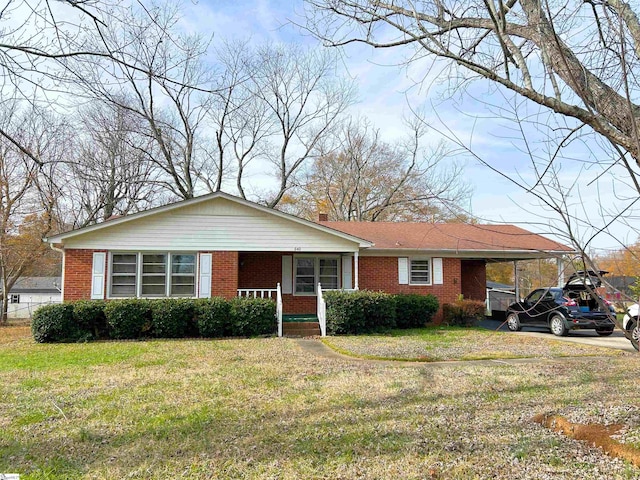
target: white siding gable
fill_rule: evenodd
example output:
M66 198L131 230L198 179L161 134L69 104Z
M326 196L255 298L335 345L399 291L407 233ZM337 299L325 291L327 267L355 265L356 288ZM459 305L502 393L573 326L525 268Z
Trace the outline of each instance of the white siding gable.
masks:
M359 251L357 243L277 215L266 212L219 197L209 201L147 216L69 238L65 241L64 248L84 248L122 250L209 251L216 250L242 251L337 252L348 252Z

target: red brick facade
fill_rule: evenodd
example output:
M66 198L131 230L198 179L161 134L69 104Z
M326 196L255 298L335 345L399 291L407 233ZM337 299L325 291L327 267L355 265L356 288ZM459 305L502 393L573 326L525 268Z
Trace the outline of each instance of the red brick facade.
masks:
M443 283L439 285L423 285L399 284L398 257L359 257L359 288L363 289L386 292L395 294L399 293L432 294L437 297L441 306L445 303L451 303L456 300L461 291L462 264L460 259L448 258L443 258ZM434 318L434 322L440 322L442 318L442 307Z
M407 293L432 294L438 297L440 304L454 302L461 292L466 298L484 300L486 293L486 270L484 260L463 260L452 258L443 258L443 285L400 285L398 278L398 257L386 257L361 256L359 260L359 288L390 293ZM268 252L211 251L212 259L211 295L232 298L236 296L238 288L251 289L267 288L272 289L282 282L282 256L291 253ZM65 253L65 271L64 300L91 299L91 277L93 253L100 250L83 250L67 249ZM315 313L317 300L315 296L283 295L283 308L285 313ZM441 320L440 311L435 320ZM108 284L108 271L104 282Z
M461 292L465 297L463 298L484 301L486 298L486 264L484 260L462 260L462 276L461 283L462 287Z
M64 274L63 301L84 300L91 299L92 272L93 262L93 252L106 252L104 250L66 249L64 255ZM105 274L105 279L109 277Z
M226 298L232 298L237 296L237 290L239 287L239 252L235 251L213 251L212 254L212 267L211 290L211 296L220 296Z

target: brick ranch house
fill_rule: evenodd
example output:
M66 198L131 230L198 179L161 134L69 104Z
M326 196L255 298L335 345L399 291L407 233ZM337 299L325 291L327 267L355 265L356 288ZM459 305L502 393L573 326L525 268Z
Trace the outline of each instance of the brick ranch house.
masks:
M364 289L394 293L434 294L442 304L452 302L461 294L470 299L486 300L486 263L492 261L512 261L537 258L561 257L573 251L568 247L515 226L423 223L349 222L308 221L224 193L218 192L137 213L50 237L46 241L63 253L62 297L64 301L95 299L179 297L205 298L209 297L262 296L278 299L279 314L316 314L319 305L318 284L323 289Z

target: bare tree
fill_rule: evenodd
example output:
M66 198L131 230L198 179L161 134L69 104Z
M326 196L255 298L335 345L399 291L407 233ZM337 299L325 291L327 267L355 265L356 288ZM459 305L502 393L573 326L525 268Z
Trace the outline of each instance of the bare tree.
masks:
M134 10L124 20L108 24L102 32L101 40L120 61L85 61L74 64L72 70L78 84L86 94L129 111L136 117L140 135L146 135L154 142L153 148L141 150L147 157L147 161L164 173L156 180L177 198L191 198L202 190L198 185L202 179L205 189L217 175L215 163L210 162L209 141L204 132L205 121L211 106L212 98L208 89L213 86L213 76L202 60L208 48L208 41L199 36L178 34L176 26L179 16L175 6L166 6Z
M132 112L116 105L94 102L80 110L76 144L71 156L64 160L69 170L64 189L68 200L67 210L73 214L73 226L79 227L106 220L115 215L119 216L145 209L157 203L158 196L154 187L157 172L152 163L148 162L146 152L153 151L151 138L138 134L136 123L137 119Z
M248 107L257 113L256 120L266 110L268 121L268 134L262 139L268 142L267 158L273 165L278 185L275 192L263 201L270 207L276 207L287 191L293 184L297 173L308 160L313 159L320 141L331 133L341 115L354 99L353 84L336 76L336 57L327 51L306 50L288 45L266 45L255 50L252 56L255 64L248 88L251 95L261 106L254 106L248 101ZM263 124L257 125L254 120L254 131L258 131L257 127L263 128Z
M316 208L324 209L331 220L348 221L439 221L460 218L461 212L460 206L469 198L470 189L463 179L460 166L450 160L442 144L427 154L420 148L420 140L426 131L419 122L407 123L408 138L393 144L384 143L380 138L378 130L374 129L365 121L351 121L340 136L342 140L340 147L334 151L322 153L312 166L306 178L297 189L301 193L294 200L294 206L303 209L298 212L308 217L315 217Z
M18 101L2 103L0 119L2 127L16 142L0 137L0 277L1 285L0 298L2 305L1 320L6 321L9 293L15 282L22 274L48 252L48 246L42 242L42 237L55 228L54 207L57 199L49 189L51 168L55 168L64 152L64 124L54 122L51 118L32 108L23 109ZM33 162L32 155L37 155L38 162ZM24 149L34 153L28 155ZM16 143L25 148L17 147Z
M408 47L414 53L410 61L419 61L427 55L433 55L462 68L458 71L461 80L475 76L486 78L553 111L576 119L630 154L637 163L640 159L640 146L638 142L640 106L634 103L638 92L637 71L640 48L640 23L631 5L621 0L580 2L568 1L550 3L537 0L481 1L477 0L372 2L364 0L307 0L307 28L331 45L346 45L353 42L362 42L378 48Z

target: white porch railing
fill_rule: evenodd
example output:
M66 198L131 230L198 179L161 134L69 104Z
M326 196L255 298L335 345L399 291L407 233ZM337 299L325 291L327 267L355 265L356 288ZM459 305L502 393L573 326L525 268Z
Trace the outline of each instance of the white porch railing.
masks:
M275 300L276 304L277 333L279 337L283 337L283 328L282 323L283 307L280 283L277 283L276 289L259 288L237 289L237 293L238 297L251 298L263 298Z
M281 290L280 283L277 283L276 302L276 309L277 327L278 337L283 337L283 307Z
M247 289L238 289L237 292L238 297L255 298L270 298L276 300L278 288L274 289L258 288L259 289L252 288Z
M322 288L320 283L318 283L317 294L317 314L321 335L322 337L326 337L326 303L323 297Z

